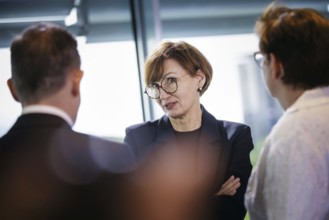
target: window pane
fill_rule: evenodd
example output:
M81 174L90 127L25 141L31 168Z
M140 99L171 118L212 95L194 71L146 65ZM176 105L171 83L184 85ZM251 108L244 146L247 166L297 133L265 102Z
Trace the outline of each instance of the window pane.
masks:
M12 98L6 83L7 79L11 77L10 56L10 52L8 48L1 48L0 51L0 61L1 65L0 78L0 136L2 136L5 132L9 131L8 130L16 120L17 116L21 113L21 110L20 103L17 102Z
M137 63L134 41L126 41L122 42L94 43L80 46L80 50L84 75L81 86L82 98L77 124L73 127L79 131L90 133L102 136L109 136L122 138L124 135L124 129L131 124L142 122L142 112L138 80Z

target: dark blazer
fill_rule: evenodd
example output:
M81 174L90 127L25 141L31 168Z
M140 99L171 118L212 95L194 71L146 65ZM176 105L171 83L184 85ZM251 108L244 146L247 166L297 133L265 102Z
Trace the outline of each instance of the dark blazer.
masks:
M122 144L98 138L73 131L63 119L56 116L45 114L27 114L20 117L9 131L0 140L0 220L46 220L101 219L119 219L114 211L119 210L116 204L118 196L120 175L130 168L128 162L132 161L132 156Z
M251 173L252 167L249 155L253 147L253 143L250 128L246 125L233 122L218 120L208 112L201 105L202 111L202 123L201 134L199 140L199 154L203 154L216 155L215 172L209 175L215 175L209 185L209 202L207 205L210 210L211 215L200 217L200 219L240 220L244 219L246 212L244 205L244 195L249 177ZM155 150L168 145L175 145L175 133L168 117L166 115L157 120L131 126L126 129L126 135L124 141L132 150L138 161L145 161ZM220 187L231 175L241 178L241 185L237 192L234 196L215 196L214 193L218 191Z

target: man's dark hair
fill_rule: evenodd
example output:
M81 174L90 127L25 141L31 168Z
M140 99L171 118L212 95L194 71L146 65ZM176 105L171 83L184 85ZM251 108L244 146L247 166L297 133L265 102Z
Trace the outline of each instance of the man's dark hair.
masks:
M12 43L11 48L11 56L12 78L17 94L18 98L23 101L33 102L54 93L64 86L67 75L71 70L78 69L80 68L80 57L77 48L77 42L74 36L64 28L58 25L49 23L40 23L29 27L24 30L21 35L16 38Z

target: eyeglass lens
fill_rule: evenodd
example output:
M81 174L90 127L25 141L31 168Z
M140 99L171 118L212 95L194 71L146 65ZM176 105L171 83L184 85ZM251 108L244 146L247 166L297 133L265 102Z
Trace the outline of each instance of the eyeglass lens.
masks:
M174 78L165 78L161 81L161 85L159 85L156 83L151 84L147 86L145 91L149 97L156 99L160 97L160 88L161 88L167 93L171 94L177 91L178 86L177 84L177 80Z

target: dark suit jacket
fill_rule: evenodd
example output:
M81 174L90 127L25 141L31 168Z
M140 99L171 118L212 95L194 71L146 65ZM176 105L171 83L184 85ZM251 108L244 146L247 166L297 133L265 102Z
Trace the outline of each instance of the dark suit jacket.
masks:
M249 155L253 147L253 145L250 128L246 125L238 123L218 120L208 112L201 105L202 111L202 123L201 134L199 140L199 154L216 155L216 171L211 175L215 176L209 184L209 198L207 205L211 215L200 217L200 219L217 219L240 220L244 219L246 212L244 205L244 195L249 177L251 173L252 167ZM144 161L157 149L170 145L175 145L175 133L168 117L164 116L157 120L131 126L126 129L125 143L129 145L138 161ZM220 187L231 175L241 178L241 185L237 192L234 196L214 196L214 193L218 191Z
M118 197L120 175L130 168L128 162L132 161L131 156L123 144L118 143L75 132L64 120L56 116L45 114L27 114L20 117L9 131L0 140L0 220L14 220L22 219L26 220L93 219L120 219L114 211L120 210L116 206Z

